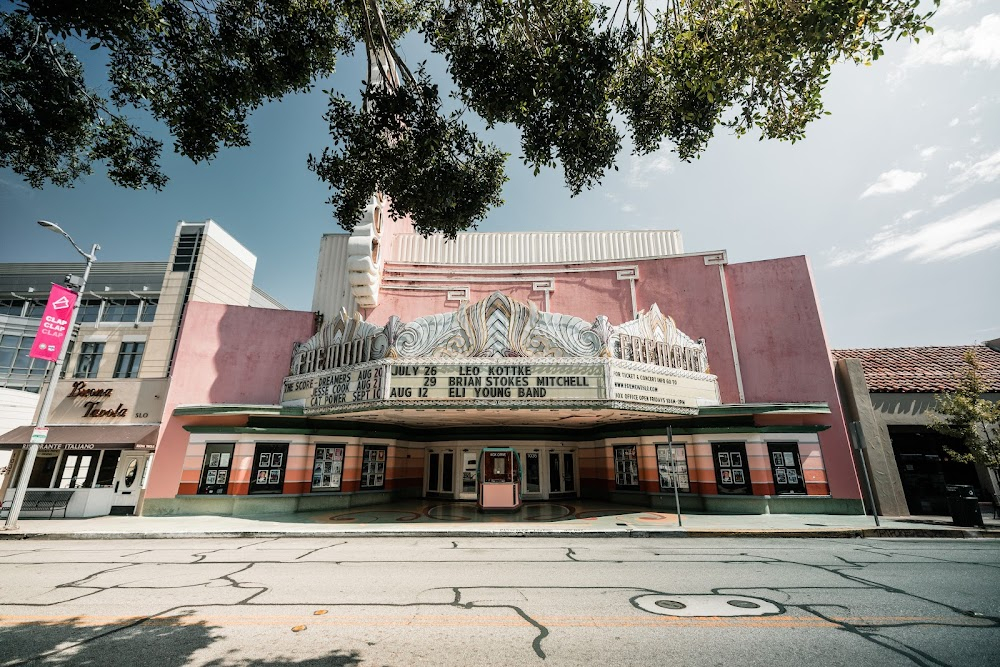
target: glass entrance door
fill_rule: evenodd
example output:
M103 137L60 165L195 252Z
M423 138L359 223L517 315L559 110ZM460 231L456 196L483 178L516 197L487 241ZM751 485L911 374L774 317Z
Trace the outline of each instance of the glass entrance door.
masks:
M455 455L453 450L430 450L427 454L427 461L425 475L427 482L426 495L454 495L455 483L455 472L454 467Z
M478 452L474 451L463 451L462 456L462 465L459 498L466 500L475 500L477 497L477 482Z
M548 455L548 467L549 495L573 495L577 494L575 468L575 451L565 451L549 450Z

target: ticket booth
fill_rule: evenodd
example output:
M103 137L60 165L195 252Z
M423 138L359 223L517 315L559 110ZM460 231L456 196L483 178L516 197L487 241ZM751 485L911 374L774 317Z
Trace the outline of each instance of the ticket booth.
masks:
M484 448L480 455L478 495L478 507L484 510L517 510L521 505L521 468L519 456L513 448L500 447L498 448Z

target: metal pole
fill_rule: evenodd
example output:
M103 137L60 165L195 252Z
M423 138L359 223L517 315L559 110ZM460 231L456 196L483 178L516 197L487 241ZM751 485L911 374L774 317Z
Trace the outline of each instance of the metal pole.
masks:
M672 439L672 426L667 427L668 448L673 481L673 486L678 524L679 527L682 527L682 517L679 500L679 495L677 479L677 472L675 463Z
M849 427L854 437L855 447L858 451L858 457L860 461L862 469L862 478L865 484L867 495L870 500L873 515L876 526L880 526L880 522L865 459L864 454L864 438L859 422L850 422Z
M100 245L94 244L89 255L85 253L70 239L77 251L87 258L87 263L79 290L79 296L72 310L67 330L67 334L63 340L60 351L51 374L36 422L36 428L45 427L54 397L58 380L65 360L65 355L69 339L72 335L91 268L96 258L96 251L100 249ZM30 443L23 461L17 486L8 517L4 526L5 530L16 530L18 526L18 518L39 446L37 443Z

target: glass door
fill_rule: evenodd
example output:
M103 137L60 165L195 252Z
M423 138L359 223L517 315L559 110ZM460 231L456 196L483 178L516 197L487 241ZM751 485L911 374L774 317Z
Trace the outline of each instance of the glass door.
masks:
M525 468L523 480L522 496L541 496L541 458L538 450L524 452L524 460Z
M450 495L454 493L455 472L454 467L455 455L453 450L429 450L427 454L427 464L425 477L427 481L426 495Z
M575 452L550 450L548 454L548 461L549 495L555 495L576 494L575 459Z
M474 451L463 451L462 456L461 485L458 498L468 500L475 500L477 497L477 476L478 454Z

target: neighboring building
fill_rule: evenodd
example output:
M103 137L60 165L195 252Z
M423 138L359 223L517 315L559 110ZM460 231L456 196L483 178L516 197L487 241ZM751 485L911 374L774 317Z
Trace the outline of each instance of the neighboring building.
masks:
M355 506L411 497L474 500L483 474L478 460L485 445L513 447L522 462L521 492L526 500L550 501L579 497L671 507L675 480L687 510L742 513L775 512L861 513L861 495L808 260L801 257L731 264L724 251L685 253L677 231L461 234L453 241L414 234L406 221L383 219L382 204L375 199L353 234L326 234L321 243L313 312L269 312L230 306L191 303L182 327L156 455L143 508L145 514L250 514ZM672 427L674 449L667 447L667 428Z
M939 394L956 390L967 365L963 358L968 349L974 351L990 393L984 397L1000 401L1000 340L981 345L833 350L843 388L848 419L861 425L875 498L882 513L892 515L921 514L948 515L947 486L970 485L976 488L982 500L991 500L994 494L1000 493L994 473L984 468L951 461L942 447L947 444L954 448L958 444L928 427Z
M193 301L262 308L282 307L252 284L257 258L213 221L178 224L168 262L95 262L80 301L77 332L70 342L50 413L48 439L39 452L31 474L29 488L77 488L66 516L91 516L112 513L132 513L141 499L146 470L154 452L175 360L178 331L187 306ZM0 264L0 387L31 392L32 401L36 400L49 364L28 357L51 284L63 282L65 275L82 272L82 263L52 264ZM0 426L0 448L15 451L12 469L17 468L17 453L30 441L31 425L10 430ZM10 498L16 476L8 475L0 487L0 497ZM33 411L21 424L33 423Z

